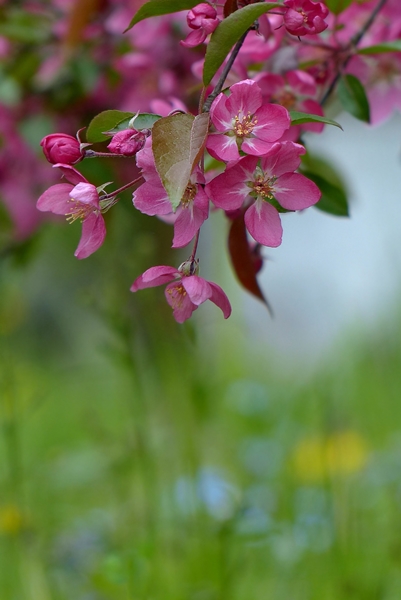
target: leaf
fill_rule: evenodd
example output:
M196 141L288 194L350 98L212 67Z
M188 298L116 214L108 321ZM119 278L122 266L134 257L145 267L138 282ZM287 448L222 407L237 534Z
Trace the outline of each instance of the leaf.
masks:
M305 163L312 168L326 170L325 174L315 172L311 170L302 168L302 174L314 181L322 193L322 197L314 207L337 217L349 217L349 212L348 205L347 194L343 187L337 178L337 174L333 171L331 166L327 165L320 159L312 159L308 156Z
M111 136L104 133L111 130L124 120L131 119L134 115L134 113L125 112L116 110L108 110L103 112L102 112L95 116L90 123L86 131L86 137L88 142L95 143L104 141L110 138Z
M1 14L0 25L0 36L3 36L13 41L24 43L41 44L48 40L51 36L51 25L49 19L43 15L32 13L23 8L10 7L6 14Z
M312 122L318 122L327 124L335 126L343 130L342 126L337 122L328 118L317 115L311 114L295 111L290 111L291 125L299 125L305 123Z
M136 117L130 117L125 119L120 122L113 128L108 130L107 133L115 135L115 134L128 128L133 127L138 130L145 129L152 129L154 123L162 117L158 115L147 113L141 113Z
M159 16L190 9L199 4L199 0L176 0L172 1L166 0L150 0L150 1L141 6L124 32L124 33L130 29L139 22L150 17Z
M260 288L257 280L254 262L252 256L252 249L248 242L244 220L244 214L233 220L230 227L228 239L228 248L232 264L237 277L242 286L249 292L264 303L267 307L270 313L272 312L268 302Z
M376 54L392 52L401 52L401 39L391 41L385 42L375 45L358 49L357 52L359 54Z
M352 2L352 0L325 0L325 3L327 7L333 14L337 15L344 11Z
M181 113L162 118L155 122L152 133L152 147L156 168L165 189L169 197L173 210L177 208L188 184L193 169L199 160L205 146L209 124L209 115L204 113L195 117L190 114Z
M237 0L226 0L223 11L224 18L226 18L231 14L237 10L238 10Z
M338 83L337 90L338 96L344 109L355 117L365 122L370 122L370 109L368 100L363 86L359 80L353 75L348 74L342 77L341 77Z
M206 53L203 72L203 82L205 86L209 84L217 71L234 45L241 37L253 24L258 17L272 9L282 5L275 3L260 3L248 5L241 9L236 11L231 14L221 22L211 36Z

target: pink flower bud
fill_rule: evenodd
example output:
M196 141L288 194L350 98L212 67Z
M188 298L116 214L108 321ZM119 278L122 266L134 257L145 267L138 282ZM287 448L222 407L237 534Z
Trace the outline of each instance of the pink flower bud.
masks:
M74 137L67 134L59 133L51 134L43 138L40 144L42 146L45 157L50 163L55 164L60 163L69 165L70 164L75 164L84 158L84 153L78 140Z
M126 129L115 134L108 146L111 153L127 156L132 156L142 149L149 134L149 130L138 131L134 129Z
M318 34L325 30L328 26L324 19L328 16L329 12L326 6L319 2L313 2L310 0L284 0L284 6L288 8L284 16L284 24L288 32L293 35L300 36L308 34Z
M189 11L187 17L187 22L189 27L194 30L189 34L185 40L180 42L184 47L195 47L204 41L208 35L214 31L218 25L220 21L217 17L217 12L209 3L201 3Z

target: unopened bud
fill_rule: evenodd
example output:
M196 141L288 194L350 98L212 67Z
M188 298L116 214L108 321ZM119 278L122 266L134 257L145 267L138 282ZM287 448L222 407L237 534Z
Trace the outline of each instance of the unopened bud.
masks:
M135 129L126 129L115 134L108 146L111 153L127 156L132 156L142 149L145 144L146 139L151 132L148 130L138 131Z
M178 271L180 272L185 276L187 276L198 275L199 271L199 261L195 259L191 259L184 262L178 267Z
M75 164L84 158L84 152L79 141L74 137L67 134L59 133L51 134L43 138L40 144L42 147L46 158L50 163L55 164L60 163L69 165L70 164Z

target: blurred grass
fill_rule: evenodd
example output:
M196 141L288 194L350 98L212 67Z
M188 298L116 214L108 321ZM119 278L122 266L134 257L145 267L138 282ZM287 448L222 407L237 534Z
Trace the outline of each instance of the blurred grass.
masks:
M2 262L0 290L1 371L0 512L0 599L7 600L277 600L398 599L401 594L401 447L400 422L401 354L399 326L395 321L391 332L344 340L325 367L308 379L291 366L281 372L271 366L263 350L249 354L246 347L229 339L198 343L196 327L175 325L160 288L129 295L129 286L136 275L153 262L158 245L163 246L164 225L128 222L122 208L108 224L108 243L89 261L77 262L72 256L78 230L61 226L46 226L28 263L18 264L12 256ZM130 241L135 250L124 251Z

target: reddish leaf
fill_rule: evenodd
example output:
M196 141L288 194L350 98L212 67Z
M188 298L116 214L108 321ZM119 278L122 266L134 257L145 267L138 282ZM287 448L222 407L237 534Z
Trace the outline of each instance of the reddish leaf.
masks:
M259 299L265 304L272 315L272 311L268 302L260 288L256 276L256 270L255 257L252 249L248 242L244 220L244 215L242 214L232 221L229 233L228 242L229 251L233 267L239 281L246 290Z
M225 18L227 17L238 9L237 0L226 0L224 7L223 13Z

